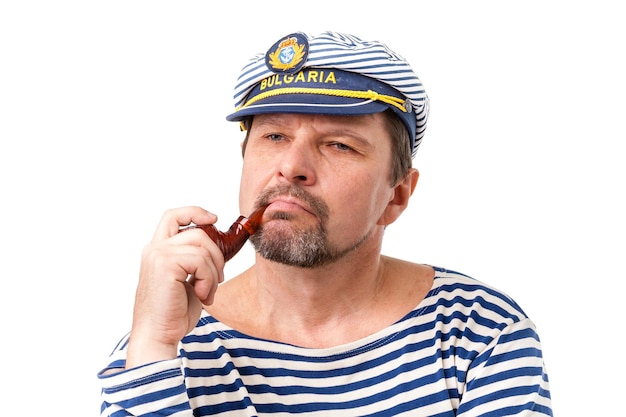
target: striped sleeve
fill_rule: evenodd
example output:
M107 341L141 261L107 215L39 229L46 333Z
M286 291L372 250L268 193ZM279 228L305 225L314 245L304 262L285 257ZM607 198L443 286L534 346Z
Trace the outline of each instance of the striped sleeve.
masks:
M190 407L183 374L181 359L176 359L149 364L132 369L124 370L125 360L125 341L116 348L111 356L107 367L97 374L102 388L101 397L102 401L100 413L102 417L116 417L152 415L178 417L192 417L193 413ZM155 414L155 410L160 410Z
M528 319L523 319L506 327L499 336L478 356L473 361L467 372L467 380L464 393L458 409L458 416L489 416L493 417L513 415L519 416L552 415L550 393L539 339L533 323Z
M456 384L459 390L457 416L469 417L478 416L552 416L549 382L544 362L540 340L534 324L515 301L502 292L481 282L457 272L435 268L441 285L432 293L438 299L432 304L451 326L444 326L455 333L459 338L449 349L447 356L454 357L457 380Z

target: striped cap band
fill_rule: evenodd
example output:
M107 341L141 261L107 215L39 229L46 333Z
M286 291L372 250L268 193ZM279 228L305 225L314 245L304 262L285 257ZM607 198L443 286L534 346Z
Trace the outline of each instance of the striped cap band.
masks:
M295 33L282 38L272 46L266 54L258 54L242 69L235 90L234 98L236 111L226 118L231 121L241 121L254 114L269 113L307 113L339 115L353 115L377 113L390 108L402 119L411 137L412 152L414 156L424 134L429 108L428 98L420 81L407 62L380 42L363 41L355 36L333 32L326 32L314 38L302 33Z

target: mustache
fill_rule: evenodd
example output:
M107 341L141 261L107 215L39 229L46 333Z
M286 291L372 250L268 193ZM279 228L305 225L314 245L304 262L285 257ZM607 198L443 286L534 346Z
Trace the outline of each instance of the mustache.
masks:
M273 198L285 196L291 197L304 202L313 213L313 214L322 219L327 219L329 215L329 209L326 203L322 199L311 194L300 186L291 184L279 184L265 189L260 193L255 202L255 207L264 207L268 205Z

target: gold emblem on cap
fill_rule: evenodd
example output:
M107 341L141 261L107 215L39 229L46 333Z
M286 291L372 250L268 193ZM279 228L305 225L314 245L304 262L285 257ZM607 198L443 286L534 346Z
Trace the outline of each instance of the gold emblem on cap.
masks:
M275 72L294 72L300 69L304 63L308 52L308 42L301 34L292 34L276 43L266 54L266 65Z

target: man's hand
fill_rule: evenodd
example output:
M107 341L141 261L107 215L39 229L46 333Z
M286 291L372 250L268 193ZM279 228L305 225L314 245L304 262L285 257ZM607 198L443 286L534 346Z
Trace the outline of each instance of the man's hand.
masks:
M202 229L191 229L179 234L180 227L194 223L199 225L212 224L216 221L216 216L199 207L186 207L167 211L162 218L151 242L143 249L138 287L136 292L133 321L128 350L126 368L130 368L161 360L172 359L177 356L177 346L181 339L194 328L198 321L204 304L211 305L218 285L223 281L224 257L216 245Z

